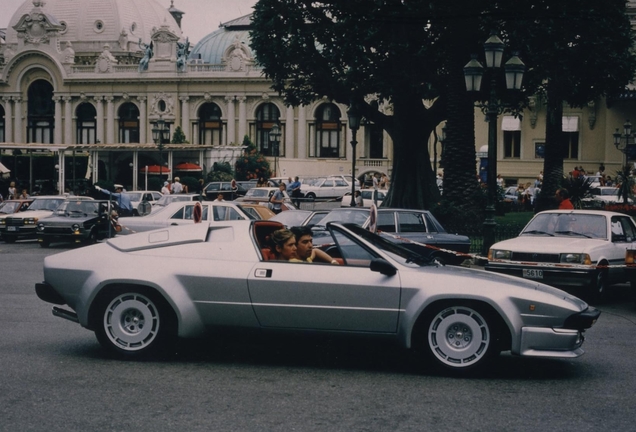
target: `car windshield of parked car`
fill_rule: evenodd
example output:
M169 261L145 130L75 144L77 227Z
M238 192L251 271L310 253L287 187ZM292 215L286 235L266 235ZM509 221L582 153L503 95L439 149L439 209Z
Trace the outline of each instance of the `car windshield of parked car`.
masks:
M536 216L524 229L521 233L522 236L533 235L564 236L577 236L589 238L606 239L608 235L606 221L605 217L601 215L585 214L559 213L544 213Z
M14 202L6 201L2 203L0 203L0 213L5 214L11 214L17 212L22 203L18 202Z
M142 193L140 192L125 192L125 196L126 194L132 202L140 202L142 199Z
M245 196L246 197L261 198L265 198L268 196L269 190L267 189L263 189L253 188L249 190L248 190Z
M25 210L28 211L45 210L54 211L65 201L64 197L59 199L35 199L31 205Z
M334 210L329 213L320 221L320 225L325 226L330 222L349 223L360 225L363 225L369 216L369 211L359 210L344 210Z
M257 211L257 210L252 207L250 207L242 205L237 205L248 217L251 220L262 220L261 216Z
M55 215L62 216L83 216L93 214L98 214L99 210L99 202L93 201L66 201L59 206L55 211Z
M312 211L301 210L296 211L285 211L278 214L270 220L280 222L289 227L302 225L304 221L308 218Z
M191 201L192 199L192 195L186 195L177 194L173 195L165 195L160 198L155 204L157 206L165 206L173 202L184 201Z

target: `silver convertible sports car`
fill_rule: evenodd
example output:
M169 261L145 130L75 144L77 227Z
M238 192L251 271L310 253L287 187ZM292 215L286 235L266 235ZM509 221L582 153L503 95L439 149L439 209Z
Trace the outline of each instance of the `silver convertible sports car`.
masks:
M95 332L98 340L107 349L124 357L135 357L165 350L178 338L197 338L215 330L247 329L310 333L335 333L357 336L391 338L402 347L415 349L419 355L446 369L459 373L484 366L494 355L507 350L520 356L573 358L582 355L583 331L595 324L600 312L579 299L555 288L533 281L466 268L434 264L413 252L355 225L329 224L327 228L334 241L329 250L334 261L341 265L269 260L268 238L283 225L269 221L228 221L223 223L180 226L111 239L103 243L46 257L44 264L44 281L35 286L39 298L54 305L52 314L74 321Z

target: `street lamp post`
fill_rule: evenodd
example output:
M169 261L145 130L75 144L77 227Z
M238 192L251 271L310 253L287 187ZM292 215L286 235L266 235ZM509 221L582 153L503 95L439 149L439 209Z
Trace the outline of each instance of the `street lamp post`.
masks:
M614 140L614 144L617 149L622 152L624 156L623 161L623 167L627 166L629 158L629 155L631 155L633 147L636 143L634 141L634 137L632 133L632 123L627 119L623 126L624 128L622 136L617 127L613 136Z
M351 192L351 198L350 207L356 207L355 198L355 193L356 177L355 173L356 161L356 148L357 144L356 135L360 125L361 117L356 104L355 103L351 103L347 111L348 120L349 126L352 132L352 139L351 143L352 149L352 169L351 173L352 177Z
M163 167L163 158L164 142L167 142L169 139L170 130L166 126L165 122L161 117L154 123L154 127L152 129L153 142L157 145L159 151L160 161L159 166L160 168L159 173L159 177L162 181Z
M488 103L478 105L484 113L489 124L488 129L488 141L487 202L485 218L483 225L483 255L487 256L489 249L495 242L495 231L496 227L495 214L495 208L497 189L496 177L497 173L497 116L505 110L506 106L498 101L496 89L497 79L495 73L501 66L504 44L494 31L484 44L486 66L490 71L490 91ZM505 65L506 87L510 90L520 90L525 66L515 52L512 57ZM471 92L480 90L483 73L483 67L474 55L471 60L464 68L464 72L467 91Z
M269 133L269 140L272 145L272 149L274 157L274 171L277 176L278 174L278 161L279 149L280 141L282 133L281 134L280 128L278 124L274 124L271 129Z

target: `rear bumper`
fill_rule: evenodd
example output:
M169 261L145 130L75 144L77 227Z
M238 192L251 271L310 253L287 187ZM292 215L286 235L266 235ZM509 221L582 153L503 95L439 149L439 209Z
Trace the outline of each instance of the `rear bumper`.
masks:
M67 303L63 298L54 288L54 287L46 282L35 283L35 290L38 297L42 300L49 303L60 305L64 305Z

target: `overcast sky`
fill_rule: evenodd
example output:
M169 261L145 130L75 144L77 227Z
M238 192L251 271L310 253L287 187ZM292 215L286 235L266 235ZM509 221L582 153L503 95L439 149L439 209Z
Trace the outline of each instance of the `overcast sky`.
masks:
M174 0L174 6L185 13L182 23L182 27L185 36L189 37L191 42L195 43L205 36L218 28L219 23L228 21L248 14L252 12L252 8L258 0ZM0 28L6 28L12 16L17 9L26 0L0 0ZM170 7L171 0L154 0L168 8Z

